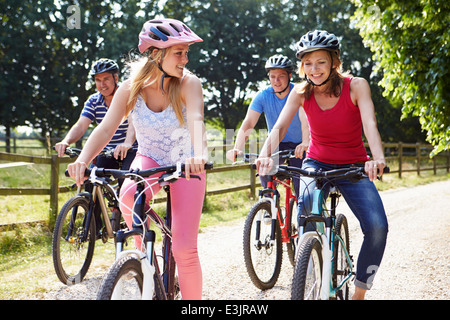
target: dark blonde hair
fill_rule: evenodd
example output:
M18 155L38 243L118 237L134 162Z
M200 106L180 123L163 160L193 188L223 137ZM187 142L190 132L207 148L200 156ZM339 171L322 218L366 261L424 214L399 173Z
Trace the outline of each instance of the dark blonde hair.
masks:
M125 116L128 116L136 104L138 97L144 87L158 82L163 74L161 70L158 67L158 61L164 59L171 49L170 47L162 50L148 50L146 55L134 61L129 63L130 71L130 95L127 103ZM180 124L180 126L184 126L184 118L182 112L183 103L181 95L181 79L172 76L169 80L168 94L169 100Z
M347 77L351 76L349 72L343 72L342 63L340 59L338 50L330 51L326 50L331 54L329 56L332 64L334 64L334 68L333 66L331 72L329 79L330 84L326 93L331 96L339 97L341 93L342 89L342 80ZM298 86L296 86L296 92L300 94L304 94L306 100L309 100L314 89L314 85L305 80ZM308 53L303 56L302 61L298 69L298 73L301 79L305 79L304 64L305 57L310 53Z

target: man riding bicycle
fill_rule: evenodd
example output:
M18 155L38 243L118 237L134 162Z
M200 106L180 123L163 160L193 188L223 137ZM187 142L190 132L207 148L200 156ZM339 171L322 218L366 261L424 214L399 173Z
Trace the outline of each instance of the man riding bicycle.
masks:
M91 124L95 121L97 125L101 123L112 101L114 95L118 88L119 74L119 67L115 61L106 58L102 58L93 63L89 75L95 82L97 92L91 95L85 103L79 119L72 127L64 139L55 145L55 149L58 153L59 158L63 156L66 148L71 144L81 139ZM129 169L131 164L135 157L136 153L137 145L134 128L129 119L126 119L119 127L106 147L114 149L114 157L110 157L101 154L94 160L97 167L112 169L119 169L121 162L121 168L125 170ZM100 209L96 205L95 213L97 229L101 227ZM120 180L119 185L124 181Z

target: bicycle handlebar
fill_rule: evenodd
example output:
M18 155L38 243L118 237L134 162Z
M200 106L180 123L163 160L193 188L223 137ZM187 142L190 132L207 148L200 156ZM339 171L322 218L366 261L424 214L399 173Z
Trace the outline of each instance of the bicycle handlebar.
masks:
M83 149L68 147L66 148L65 149L65 154L72 158L79 156L82 150ZM114 157L114 151L115 149L111 147L107 147L101 151L98 155L103 155L107 157L107 158L111 158ZM55 147L52 148L55 149ZM134 148L129 148L132 149Z
M137 175L141 177L148 177L161 172L167 173L182 172L185 170L185 164L181 164L177 165L164 166L143 170L139 169L121 170L117 169L95 168L90 169L89 168L85 170L85 177L89 177L93 169L95 169L95 175L98 177L109 177L113 176L115 179ZM205 163L205 169L208 170L213 168L213 163ZM68 178L69 176L68 171L66 169L65 174Z
M325 171L320 170L318 171L310 171L295 167L283 165L279 165L278 168L278 172L285 174L291 175L293 173L297 173L301 175L306 176L317 178L333 177L346 178L359 178L357 179L367 178L364 167L352 167L336 169ZM390 168L388 167L383 168L383 173L390 173Z
M295 150L293 149L289 149L287 150L282 150L275 153L271 155L271 158L277 158L277 157L282 160L285 160L290 158L295 157ZM255 159L259 157L259 154L253 153L244 153L243 155L242 153L243 160L241 161L247 162L251 162L251 159L255 158Z

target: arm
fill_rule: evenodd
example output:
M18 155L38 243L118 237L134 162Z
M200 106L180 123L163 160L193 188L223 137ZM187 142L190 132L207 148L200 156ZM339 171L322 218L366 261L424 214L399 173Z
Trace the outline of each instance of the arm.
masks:
M300 159L303 158L303 154L308 150L310 142L310 135L309 126L306 114L303 108L304 107L300 107L299 112L299 116L301 124L302 136L302 142L298 145L297 146L295 150L295 156Z
M185 166L185 170L186 178L189 179L191 173L196 174L204 172L204 165L208 158L208 153L206 141L206 132L204 122L204 112L203 93L200 80L195 75L187 75L182 83L182 96L186 106L187 118L187 125L190 133L192 145L194 150L194 157L186 159Z
M257 169L260 175L264 175L268 174L273 165L273 161L270 157L273 152L277 147L281 141L283 139L292 120L298 110L303 104L304 99L303 95L296 92L294 89L289 96L285 105L280 115L271 132L265 142L260 152L259 158L255 162ZM307 135L309 138L309 129ZM302 124L303 127L303 121Z
M373 157L373 161L367 161L365 165L365 170L371 181L375 180L377 176L377 170L379 175L382 175L384 167L386 167L386 162L383 151L381 139L377 126L373 102L371 96L370 88L368 82L362 78L354 78L351 83L351 87L350 88L352 96L355 99L356 103L360 110L364 133L366 137Z
M80 155L74 163L68 165L68 169L70 176L76 180L77 185L81 185L84 180L84 172L88 165L93 159L106 145L110 141L118 127L122 121L125 114L125 109L129 94L129 82L126 81L125 83L121 85L115 94L110 107L103 120L94 130L87 141Z
M120 159L123 160L127 155L128 150L131 148L136 139L135 129L132 120L131 116L127 117L128 123L128 127L126 136L125 141L121 144L116 146L115 150L114 151L114 156L117 160L118 159L120 155Z
M80 116L79 120L75 123L69 131L65 138L60 142L55 145L55 149L58 153L58 157L62 157L64 154L65 150L70 144L74 143L80 139L84 134L88 128L91 123L90 119L84 116Z
M251 131L255 126L258 121L261 114L258 112L249 108L247 112L246 116L237 134L235 144L233 149L228 151L226 156L230 160L234 162L236 158L236 155L241 153L244 148L245 143L248 139L251 133Z

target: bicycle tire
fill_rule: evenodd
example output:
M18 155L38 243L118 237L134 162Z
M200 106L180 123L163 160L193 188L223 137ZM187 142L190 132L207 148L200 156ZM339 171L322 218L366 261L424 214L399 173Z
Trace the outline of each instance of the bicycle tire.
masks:
M256 287L262 290L266 290L272 288L275 284L280 274L282 262L282 241L281 232L278 220L276 220L274 246L269 245L272 223L270 218L270 225L261 220L261 240L263 240L263 245L258 248L252 243L255 238L256 218L259 211L262 211L262 218L267 213L271 218L271 204L266 200L262 199L255 204L250 210L246 219L244 226L243 247L244 259L247 271L251 280Z
M346 258L345 254L342 250L342 244L339 239L335 237L333 249L333 262L332 279L333 287L336 288L339 283L351 272L351 267L348 262ZM341 214L336 215L335 230L336 234L343 240L348 254L350 255L350 249L349 236L348 225L346 217ZM348 300L349 296L349 291L348 280L347 282L336 295L336 298L339 298L343 300Z
M163 254L168 260L164 272L164 277L165 289L168 296L168 300L181 300L181 294L179 286L175 260L172 253L172 243L169 237L165 236L163 241L163 245L162 250Z
M81 244L80 240L84 232L84 223L89 207L89 200L82 196L78 195L69 199L63 206L57 218L53 234L52 245L52 252L54 268L59 280L66 285L70 285L80 283L84 278L90 266L93 256L96 238L95 232L96 228L94 219L91 219L91 223L88 230L87 240ZM67 239L69 225L74 212L76 209L76 216L75 225L71 238Z
M108 270L103 279L97 295L97 300L139 300L142 298L143 282L143 275L141 261L134 256L128 255L116 260ZM160 300L164 295L161 290L165 290L161 286L161 282L155 280L157 276L155 273L154 278L154 289L153 300ZM117 285L122 281L120 289Z
M322 282L322 247L320 241L314 237L308 238L300 245L295 268L292 282L291 293L291 300L316 300L320 299L320 294Z
M286 243L288 256L292 266L295 266L295 258L296 242L298 239L293 235L297 234L296 223L295 218L293 221L294 214L295 212L295 216L297 216L295 211L294 213L294 208L298 209L297 208L296 203L296 199L292 198L289 202L289 215L287 220L286 218L284 224L288 224L288 233L290 240L287 244Z
M127 281L124 285L126 290L120 292L116 291L116 293L123 300L140 298L142 296L143 280L143 275L141 267L141 262L133 256L127 256L115 261L105 275L97 295L97 300L112 300L113 294L117 286L120 281ZM137 288L139 292L135 292Z

